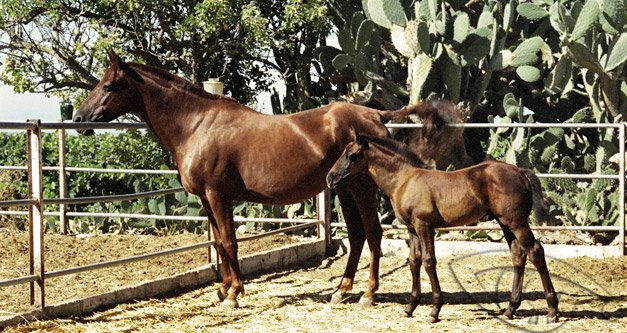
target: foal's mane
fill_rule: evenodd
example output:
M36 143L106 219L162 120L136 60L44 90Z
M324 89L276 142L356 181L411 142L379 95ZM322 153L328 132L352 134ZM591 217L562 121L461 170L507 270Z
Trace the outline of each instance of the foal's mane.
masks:
M127 64L134 69L140 71L144 74L148 75L160 85L174 85L184 90L200 97L216 100L224 100L236 102L238 101L233 98L207 92L200 86L182 77L175 75L164 69L143 64L132 62Z
M420 158L403 143L390 138L380 137L374 137L363 135L357 134L358 140L361 138L365 139L369 144L373 144L388 151L396 156L402 157L404 161L408 162L411 165L420 168L427 169L431 169L432 167L423 162Z

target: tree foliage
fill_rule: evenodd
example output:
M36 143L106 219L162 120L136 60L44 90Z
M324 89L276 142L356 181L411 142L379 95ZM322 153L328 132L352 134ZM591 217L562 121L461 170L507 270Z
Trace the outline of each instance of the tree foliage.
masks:
M225 83L227 91L234 97L246 103L260 90L266 89L269 83L268 68L275 68L285 79L301 72L303 90L311 84L304 68L310 65L310 51L328 32L325 3L321 0L258 1L248 0L130 0L126 1L108 0L79 1L67 0L54 1L36 0L0 0L0 49L2 65L0 79L18 92L43 92L69 96L84 94L94 86L107 63L106 51L112 49L126 55L126 59L163 67L199 83L209 77L219 77ZM272 51L277 55L274 62Z

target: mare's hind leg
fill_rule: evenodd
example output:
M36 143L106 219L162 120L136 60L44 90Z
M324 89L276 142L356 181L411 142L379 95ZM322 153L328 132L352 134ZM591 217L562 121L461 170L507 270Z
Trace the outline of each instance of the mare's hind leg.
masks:
M217 294L220 301L222 301L226 298L227 292L231 285L231 273L230 269L221 239L220 233L214 216L210 206L207 200L201 197L201 201L206 212L208 217L208 228L211 228L214 236L214 246L220 258L222 280L222 284L218 289Z
M353 183L349 188L355 199L366 235L370 252L370 271L368 288L360 298L359 303L360 307L368 307L374 304L374 295L379 286L379 265L381 254L381 242L383 231L378 218L376 194L377 188L373 180L368 176L357 176Z
M420 238L420 242L422 251L422 262L429 277L432 289L432 310L430 314L431 318L430 322L433 323L439 321L439 315L443 302L443 298L436 270L436 265L437 261L435 256L434 241L434 228L422 221L417 221L413 223Z
M347 227L348 235L350 246L349 255L344 273L337 291L332 295L330 303L338 303L342 301L346 292L352 290L353 283L359 261L366 237L365 232L358 209L353 196L346 186L336 188L336 192L340 200L342 211Z
M415 231L410 231L409 245L410 249L409 256L409 262L410 268L412 275L412 289L409 303L405 309L405 313L407 317L411 317L415 309L419 303L421 295L420 276L420 272L422 257L421 251L420 240L418 236L414 234Z
M517 310L521 303L522 287L522 283L524 275L524 271L526 262L526 253L510 229L499 221L499 224L502 229L510 250L514 269L513 284L509 304L504 314L507 318L512 319L515 311Z
M526 252L528 257L534 265L539 273L543 286L548 306L547 322L558 322L558 298L553 286L548 270L545 259L543 247L540 242L536 240L527 222L525 222L510 227L521 246Z

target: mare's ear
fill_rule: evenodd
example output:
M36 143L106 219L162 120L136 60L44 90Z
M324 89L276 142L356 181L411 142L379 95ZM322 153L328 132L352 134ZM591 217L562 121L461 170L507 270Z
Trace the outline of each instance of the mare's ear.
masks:
M356 133L356 140L358 144L364 148L368 149L368 141L366 137L358 133Z
M118 54L114 50L109 51L109 55L112 66L116 69L122 70L124 74L131 78L133 80L142 83L144 82L144 79L134 70L126 63L122 61Z

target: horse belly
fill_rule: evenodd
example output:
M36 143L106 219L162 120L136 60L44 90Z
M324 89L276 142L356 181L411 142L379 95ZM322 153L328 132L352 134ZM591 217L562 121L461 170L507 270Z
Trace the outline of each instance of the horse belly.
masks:
M444 226L458 226L470 224L477 222L482 217L486 214L486 208L474 197L464 193L465 194L452 195L446 200L436 202L436 206L443 220Z

